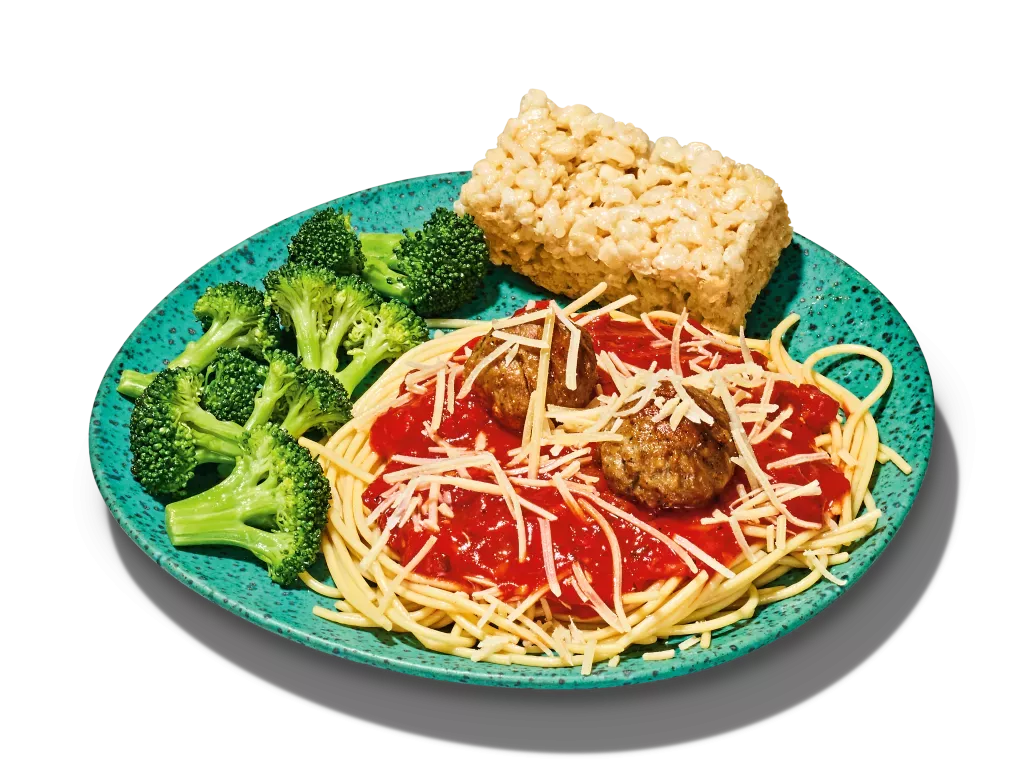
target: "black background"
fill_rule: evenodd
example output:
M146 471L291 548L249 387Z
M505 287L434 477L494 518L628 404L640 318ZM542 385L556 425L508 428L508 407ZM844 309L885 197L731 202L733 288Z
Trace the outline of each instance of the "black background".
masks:
M838 603L774 644L705 673L635 688L578 693L516 692L449 685L388 673L323 654L270 634L187 590L139 551L111 517L89 481L81 496L92 534L90 562L79 577L88 601L90 675L101 679L101 697L126 711L124 726L169 717L180 722L262 720L266 730L305 726L295 710L306 710L321 729L309 742L339 743L345 717L357 715L367 738L380 726L400 726L425 702L453 727L488 721L523 707L538 711L572 706L594 722L643 722L668 711L683 723L692 712L760 697L761 721L812 721L826 715L872 722L926 714L948 694L941 645L953 637L946 630L950 599L923 596L921 587L942 567L941 530L955 518L944 494L943 460L950 448L949 358L957 350L950 329L949 286L965 252L978 186L997 191L998 181L979 183L988 166L981 155L964 157L959 141L971 138L994 150L1011 146L1009 104L997 98L849 97L800 101L786 97L614 94L587 92L585 98L624 119L646 118L659 134L709 134L729 144L730 154L774 168L794 195L794 222L861 261L908 310L934 371L939 418L932 469L911 514L884 556ZM391 175L412 175L420 167L469 167L510 108L513 88L495 88L477 105L445 105L409 93L400 105L365 106L357 117L339 113L315 128L239 108L215 120L202 104L172 122L172 136L141 154L126 183L137 196L125 207L159 215L128 249L109 258L111 272L96 292L84 388L94 388L94 371L127 329L127 321L166 284L229 240L310 201ZM383 700L413 702L410 715ZM140 246L147 246L145 263L131 259ZM571 100L579 91L554 89Z

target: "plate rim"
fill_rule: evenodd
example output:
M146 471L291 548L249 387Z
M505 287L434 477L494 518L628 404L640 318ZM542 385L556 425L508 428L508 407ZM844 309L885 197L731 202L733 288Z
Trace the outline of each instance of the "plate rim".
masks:
M190 284L198 273L286 221L302 216L342 198L373 192L398 185L470 176L470 171L452 171L397 180L343 195L284 218L228 248L194 270L158 301L131 331L106 368L93 399L89 429L89 456L94 479L107 507L121 529L146 554L177 581L237 616L307 647L367 665L436 680L493 687L543 689L583 689L616 687L652 682L695 673L742 657L791 633L832 605L879 560L911 512L926 478L934 443L935 401L930 366L913 329L893 302L856 268L801 233L793 232L793 239L812 246L846 267L869 285L893 308L916 347L922 364L928 404L928 448L915 470L916 477L904 508L889 513L891 531L874 554L846 572L847 585L819 590L820 600L796 611L784 624L771 624L760 639L743 642L730 653L710 654L702 661L672 665L657 662L642 671L637 669L628 674L612 672L577 677L572 683L562 675L545 677L546 668L522 668L519 676L502 676L486 673L491 665L464 660L466 667L453 668L407 660L400 656L390 656L329 641L295 627L270 615L259 613L184 569L173 556L150 544L117 497L98 442L99 419L96 414L103 396L111 394L109 379L125 349L169 297ZM340 635L352 628L337 624Z

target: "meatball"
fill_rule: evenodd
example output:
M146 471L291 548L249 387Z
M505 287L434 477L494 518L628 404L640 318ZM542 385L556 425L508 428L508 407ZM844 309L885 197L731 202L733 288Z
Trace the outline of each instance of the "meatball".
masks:
M603 442L600 447L601 467L611 490L653 510L700 507L713 501L723 490L733 475L734 465L731 459L737 453L730 433L728 416L721 401L706 391L687 389L694 403L715 419L713 424L695 423L684 417L673 431L668 418L652 421L659 409L654 403L623 419L618 431L623 437L622 442ZM675 388L663 384L655 394L667 399L676 396Z
M485 368L474 382L474 390L490 403L493 416L506 427L521 433L524 428L530 397L537 385L539 354L537 348L520 347L507 365L503 355ZM577 408L585 407L594 396L598 380L596 358L592 338L586 331L582 331L577 362L577 385L575 390L568 389L565 384L567 359L569 351L570 335L568 327L557 321L553 332L546 398L547 404ZM507 342L488 333L476 346L464 366L467 375L484 357ZM539 340L544 332L542 323L530 322L507 328L505 332Z

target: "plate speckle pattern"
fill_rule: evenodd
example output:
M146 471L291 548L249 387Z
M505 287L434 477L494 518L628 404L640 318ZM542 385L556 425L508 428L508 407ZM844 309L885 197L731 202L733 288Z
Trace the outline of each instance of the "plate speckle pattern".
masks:
M530 688L604 687L638 683L694 672L736 658L793 630L832 602L845 590L823 581L802 594L759 610L753 619L716 635L710 649L692 648L672 660L653 663L641 661L640 654L659 646L634 647L615 669L599 664L586 679L575 669L538 669L477 663L428 651L406 635L342 627L312 616L312 605L331 603L301 586L283 589L273 584L259 562L236 549L172 549L164 531L163 506L143 492L131 476L127 429L132 405L115 391L121 369L157 370L201 330L191 311L195 299L208 285L236 279L257 286L267 271L284 261L289 238L314 208L279 222L218 256L179 285L137 326L108 367L96 396L90 422L90 453L95 478L108 507L126 533L169 573L205 597L267 629L321 651L407 673L463 683ZM771 282L758 299L748 320L749 335L762 338L787 313L796 311L802 318L788 339L791 352L799 359L822 345L856 341L879 349L894 363L895 385L874 411L883 441L900 451L915 470L907 477L890 464L879 467L871 489L885 516L876 531L857 547L849 562L831 569L851 585L877 558L903 521L923 479L933 436L934 409L931 382L923 354L906 322L879 290L842 260L797 234ZM352 212L359 230L381 232L419 226L438 205L451 206L468 173L451 173L386 184L329 202ZM504 315L546 294L527 280L500 269L492 271L479 298L454 315L487 319ZM862 396L876 383L880 370L869 360L841 358L823 362L827 374Z

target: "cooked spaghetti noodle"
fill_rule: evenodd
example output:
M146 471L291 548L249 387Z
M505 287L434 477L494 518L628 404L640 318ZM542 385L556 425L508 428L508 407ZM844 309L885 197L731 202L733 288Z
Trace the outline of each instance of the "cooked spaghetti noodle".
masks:
M700 521L728 526L739 552L726 566L680 535L671 538L600 498L580 471L580 451L595 441L615 437L612 412L594 432L593 414L585 419L591 432L563 420L553 429L540 391L540 410L531 404L521 445L510 463L499 462L480 445L456 450L437 436L438 421L455 407L457 379L464 397L480 370L464 375L465 346L490 331L492 322L438 322L459 327L402 355L354 405L354 418L323 446L302 440L319 457L332 485L332 508L322 547L333 586L303 574L303 581L318 594L335 599L334 608L315 606L314 614L342 625L411 633L425 648L478 661L546 667L579 667L585 675L600 661L616 666L624 649L681 636L693 636L676 645L642 654L645 661L665 660L698 645L706 648L717 631L751 618L758 607L797 595L824 578L835 586L845 584L828 569L850 559L844 548L872 533L881 516L867 488L875 463L890 461L906 472L910 468L895 451L881 444L870 409L892 382L892 365L879 351L850 343L817 349L802 364L788 353L781 340L799 318L790 314L764 341L698 329L682 315L659 312L642 317L658 348L671 349L674 374L681 375L680 340L684 333L702 343L741 355L742 361L714 368L717 358L694 357L694 372L680 383L714 391L728 408L741 465L749 483L726 511L716 510ZM431 536L405 564L389 545L393 533L412 519L428 537L440 517L453 516L442 490L468 487L504 500L518 527L520 562L525 554L525 526L534 524L544 550L544 583L511 599L490 579L460 583L416 572L437 540ZM789 458L797 462L824 460L839 469L850 484L845 496L817 526L788 510L786 502L813 491L816 484L783 484L769 478L795 463L781 459L764 470L752 460L752 446L784 429L785 411L769 421L767 397L785 381L810 384L840 403L844 413L813 441L817 451ZM556 571L550 540L552 514L516 492L516 486L554 486L574 516L598 522L607 541L615 585L610 601L603 601L578 563ZM388 463L370 444L370 430L379 416L422 395L432 409L423 433L434 437L438 459L397 458L403 470L386 472L387 490L373 511L363 503L367 484L385 474ZM686 563L685 571L635 591L622 591L622 561L611 520L629 521L658 536ZM848 354L866 357L881 365L882 379L863 399L813 369L825 357ZM652 373L623 362L623 355L602 352L598 361L620 390L642 400ZM560 311L532 310L526 316L545 323L543 339L549 344L555 315L580 327L596 318L571 306ZM539 347L545 372L544 345L512 337L487 359L511 359L516 348ZM589 605L586 615L572 616L558 600L567 593ZM659 413L669 420L685 412L678 400ZM795 582L780 586L774 582L794 570L803 572ZM750 388L759 386L764 401L752 402ZM471 477L469 470L489 473L488 478ZM547 459L538 455L542 446L550 447ZM616 321L636 320L611 312ZM671 336L657 326L672 326Z

